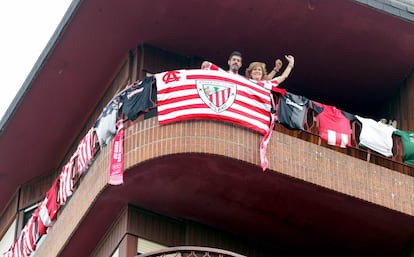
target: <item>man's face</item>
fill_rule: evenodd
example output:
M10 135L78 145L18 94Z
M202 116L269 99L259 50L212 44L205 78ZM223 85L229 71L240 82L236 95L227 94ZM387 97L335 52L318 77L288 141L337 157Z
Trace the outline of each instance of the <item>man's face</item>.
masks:
M241 68L242 64L242 58L240 56L234 55L228 61L228 63L230 71L237 73L240 68Z

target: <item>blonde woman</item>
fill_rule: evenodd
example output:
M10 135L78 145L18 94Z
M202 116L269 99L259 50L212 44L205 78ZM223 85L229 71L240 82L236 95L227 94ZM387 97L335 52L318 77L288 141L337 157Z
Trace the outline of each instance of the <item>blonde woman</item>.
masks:
M270 80L267 79L267 75L266 66L263 62L254 62L250 63L250 64L246 70L246 77L255 82L268 88L269 87L273 92L275 87L276 87L284 81L285 81L290 74L294 66L294 57L291 55L286 55L285 57L288 62L287 66L281 75L274 78Z

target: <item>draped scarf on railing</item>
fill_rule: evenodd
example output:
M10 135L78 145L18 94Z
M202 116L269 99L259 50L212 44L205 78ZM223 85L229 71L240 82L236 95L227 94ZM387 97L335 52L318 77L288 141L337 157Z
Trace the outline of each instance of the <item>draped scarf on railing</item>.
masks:
M118 185L123 184L124 162L124 122L122 119L117 122L117 132L113 141L110 162L110 167L108 184L114 185Z

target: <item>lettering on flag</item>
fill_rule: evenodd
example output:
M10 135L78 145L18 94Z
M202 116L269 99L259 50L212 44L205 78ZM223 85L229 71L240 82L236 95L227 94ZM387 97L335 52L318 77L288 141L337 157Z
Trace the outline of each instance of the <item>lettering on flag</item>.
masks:
M173 82L181 80L180 79L180 75L179 77L180 72L178 71L169 71L165 73L162 77L162 81L166 84Z

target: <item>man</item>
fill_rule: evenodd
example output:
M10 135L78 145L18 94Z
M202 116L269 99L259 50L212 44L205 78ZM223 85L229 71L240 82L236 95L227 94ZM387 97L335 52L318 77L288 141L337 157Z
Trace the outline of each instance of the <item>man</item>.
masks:
M229 68L228 72L235 74L238 74L238 72L242 65L242 57L241 53L237 51L233 51L230 55L228 61ZM218 67L218 66L210 62L206 61L204 61L201 66L201 69L220 70L222 69Z
M230 55L228 61L229 68L228 72L235 74L238 74L240 69L242 65L242 57L241 53L237 51L233 51ZM267 75L266 79L270 80L271 79L277 74L282 66L282 61L278 58L275 62L275 66L271 72ZM222 69L218 67L218 66L210 62L206 61L204 61L201 66L201 69L220 70Z

